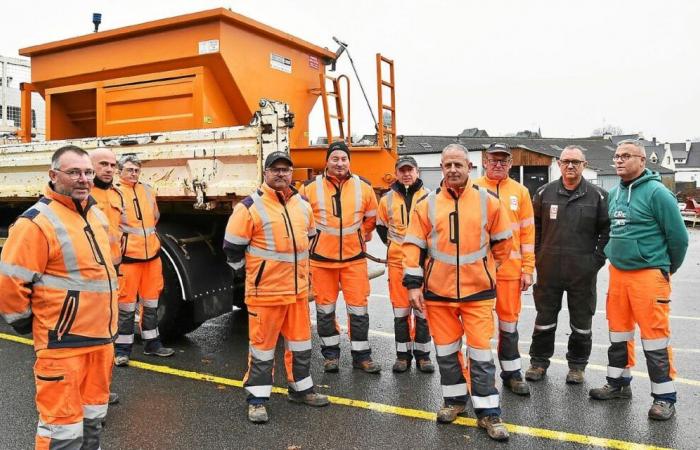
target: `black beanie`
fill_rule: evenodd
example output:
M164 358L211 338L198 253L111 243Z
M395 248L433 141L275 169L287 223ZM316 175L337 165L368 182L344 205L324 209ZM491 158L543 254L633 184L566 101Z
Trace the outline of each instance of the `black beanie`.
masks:
M344 141L338 141L331 143L328 148L326 156L326 160L327 162L329 158L331 153L337 150L340 150L344 152L348 155L348 160L350 157L350 151Z

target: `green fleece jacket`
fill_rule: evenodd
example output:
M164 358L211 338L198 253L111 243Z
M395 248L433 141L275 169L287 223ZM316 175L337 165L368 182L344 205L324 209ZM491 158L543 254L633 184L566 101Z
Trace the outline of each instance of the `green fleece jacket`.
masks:
M619 269L630 270L649 268L658 268L668 273L675 273L683 262L688 246L688 234L674 196L662 183L658 173L645 169L642 175L627 186L620 184L614 187L609 193L610 239L605 248L605 253L611 264Z

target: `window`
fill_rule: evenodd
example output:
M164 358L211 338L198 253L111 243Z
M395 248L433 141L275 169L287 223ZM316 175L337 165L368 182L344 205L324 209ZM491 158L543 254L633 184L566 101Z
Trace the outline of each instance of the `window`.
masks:
M13 121L15 126L19 128L21 121L21 108L16 106L7 106L7 120ZM32 109L31 114L32 128L36 128L36 113L34 109ZM0 119L2 119L2 108L0 108Z

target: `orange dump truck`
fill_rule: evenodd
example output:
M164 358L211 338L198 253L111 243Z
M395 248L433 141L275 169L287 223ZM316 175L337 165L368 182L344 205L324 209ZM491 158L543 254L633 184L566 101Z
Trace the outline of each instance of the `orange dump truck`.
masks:
M295 180L302 181L324 169L325 147L309 145L309 114L320 101L328 141L345 139L353 150L353 170L371 180L377 190L391 183L396 151L393 61L376 54L379 121L374 145L358 146L350 142L349 77L330 77L327 72L340 55L225 9L215 9L24 48L19 53L31 59L31 83L22 84L22 144L0 146L0 247L13 220L37 199L46 183L51 154L59 147L72 143L88 150L109 146L117 155L136 154L143 162L141 180L153 186L162 216L157 230L162 242L165 285L160 304L161 333L172 336L188 333L205 321L243 303L242 284L233 280L221 249L226 220L236 202L253 192L262 180L264 157L275 150L290 151L295 164ZM39 93L46 102L46 142L30 142L31 92Z

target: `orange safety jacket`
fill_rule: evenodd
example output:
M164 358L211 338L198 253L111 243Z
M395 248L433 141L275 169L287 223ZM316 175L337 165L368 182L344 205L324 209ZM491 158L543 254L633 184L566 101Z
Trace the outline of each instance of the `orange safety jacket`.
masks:
M415 206L403 244L404 260L404 286L410 289L424 287L424 300L431 301L461 302L496 298L495 276L497 267L508 259L512 242L512 232L507 212L496 197L485 189L474 185L470 179L460 193L444 186L420 199Z
M96 206L93 198L89 197L84 207L69 197L56 192L48 186L44 197L21 215L10 229L0 260L0 315L20 333L33 332L34 347L37 352L46 349L72 349L111 343L116 335L118 312L117 303L118 293L116 272L111 262L107 218Z
M229 265L236 271L241 271L245 267L246 280L245 285L246 302L250 304L267 305L295 303L298 294L308 291L309 255L310 240L316 233L316 229L311 206L293 187L285 195L264 184L257 191L236 205L227 225L223 246Z
M363 259L365 255L365 246L364 235L371 233L376 226L377 200L370 182L365 179L353 174L343 181L321 174L306 182L300 191L309 201L313 210L316 224L317 234L311 245L310 253L311 265L321 267L340 267L349 262Z
M377 217L377 230L381 238L387 245L387 261L389 265L402 268L403 252L401 247L407 230L411 211L416 202L431 191L423 186L422 180L418 179L412 186L407 187L397 181L390 186L390 190L383 195L379 202Z
M150 186L139 182L132 184L122 179L120 188L124 201L124 210L121 217L120 228L123 234L122 253L122 263L149 261L159 256L160 248L160 241L156 231L156 226L160 216L154 192Z
M485 176L475 180L474 184L483 187L496 194L506 208L510 219L513 232L513 242L509 259L497 269L497 279L510 280L519 280L522 273L530 274L534 273L535 259L534 247L535 243L535 236L534 213L530 193L525 186L509 177L503 180L493 180Z
M91 191L91 196L95 199L97 206L106 216L109 224L109 238L111 259L113 264L117 266L121 263L122 255L121 245L123 234L120 227L121 217L124 211L124 200L119 190L115 186L110 186L105 189L95 186Z

